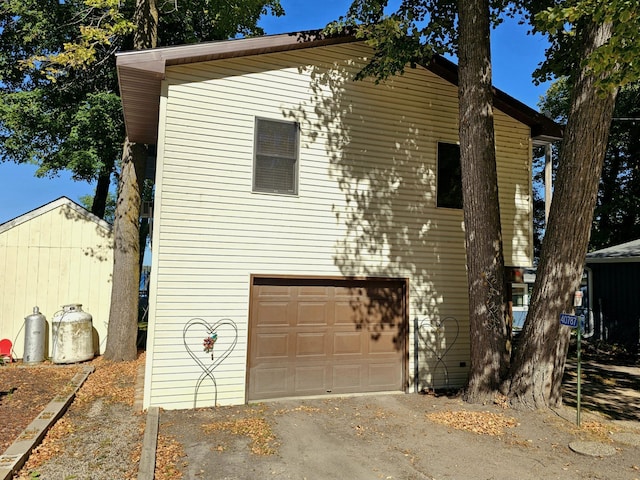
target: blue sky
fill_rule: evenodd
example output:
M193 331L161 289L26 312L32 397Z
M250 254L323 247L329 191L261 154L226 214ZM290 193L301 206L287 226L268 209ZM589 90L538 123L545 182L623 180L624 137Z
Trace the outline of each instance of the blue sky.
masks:
M492 33L492 54L494 83L497 87L535 109L540 98L546 91L549 85L535 86L532 81L531 74L544 57L546 42L543 37L526 35L526 28L517 24L516 20L508 20ZM0 224L12 219L65 195L78 203L81 196L94 193L94 185L84 182L73 182L68 174L62 174L54 178L36 178L34 174L37 167L30 165L19 165L5 162L0 164ZM320 28L344 14L350 4L350 0L324 0L320 2L311 2L307 0L280 0L287 14L279 18L265 18L260 22L267 34L272 34Z

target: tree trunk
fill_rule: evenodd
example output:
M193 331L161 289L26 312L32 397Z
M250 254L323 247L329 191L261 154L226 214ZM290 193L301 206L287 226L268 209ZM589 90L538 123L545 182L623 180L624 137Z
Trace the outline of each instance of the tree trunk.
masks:
M140 281L139 248L140 191L143 181L146 152L144 145L130 143L127 138L124 146L114 225L115 242L113 280L107 343L104 355L106 360L119 361L135 360L137 353L136 343L137 335L139 282Z
M502 245L494 135L491 75L489 10L488 0L459 1L459 92L461 161L464 217L469 290L469 305L471 356L471 369L465 399L470 402L483 402L494 398L507 371L510 354L509 341L510 329L506 295L505 271Z
M108 169L104 168L99 175L97 183L91 211L92 213L100 218L104 218L110 183L111 181L111 168Z
M522 341L516 353L512 371L509 395L514 406L532 408L555 407L561 404L561 386L571 329L559 325L559 314L572 309L573 292L579 287L584 264L611 119L617 92L599 93L595 84L596 80L585 68L579 72L573 89L568 120L560 153L559 165L548 224L543 242L541 257L527 318L522 333ZM611 34L611 24L598 25L594 22L586 26L583 58L587 57L593 50L607 41Z
M135 360L137 353L136 343L137 339L138 307L140 275L139 261L140 257L139 239L141 195L143 187L147 153L146 146L130 143L127 137L124 145L114 225L115 238L113 279L107 342L104 356L106 360L119 361ZM156 47L157 41L158 13L155 0L137 0L134 20L136 27L134 38L134 46L136 50Z

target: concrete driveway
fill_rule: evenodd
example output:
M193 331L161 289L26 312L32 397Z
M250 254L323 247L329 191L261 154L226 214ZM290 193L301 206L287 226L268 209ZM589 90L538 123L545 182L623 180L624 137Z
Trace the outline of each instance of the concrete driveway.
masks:
M633 436L640 435L640 424L633 421L620 428L602 417L583 413L583 429L575 427L575 411L567 407L557 412L518 412L495 405L474 406L463 403L460 399L412 394L395 394L307 400L291 400L244 406L182 411L162 411L160 418L160 434L173 436L184 448L186 456L180 464L185 479L245 480L250 479L507 479L640 479L640 448L635 445L613 441L610 433L621 428ZM615 446L615 456L601 458L580 455L570 450L568 444L577 440L603 442ZM449 419L454 423L440 423Z

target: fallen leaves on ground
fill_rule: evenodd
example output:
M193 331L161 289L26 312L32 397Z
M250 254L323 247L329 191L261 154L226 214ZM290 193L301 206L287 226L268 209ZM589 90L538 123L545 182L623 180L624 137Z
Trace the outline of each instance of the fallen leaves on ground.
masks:
M137 360L126 362L113 362L105 361L102 357L98 357L90 363L95 367L95 371L89 376L76 396L76 403L83 404L92 401L98 397L104 397L107 401L120 402L132 406L135 395L135 380L137 373L139 363L144 363L144 359L145 353L142 353Z
M250 448L252 453L259 455L271 455L276 453L276 441L270 425L263 417L249 416L251 417L227 421L215 422L202 425L203 430L207 433L218 431L226 431L236 435L241 435L249 437L252 441Z
M611 424L606 424L596 421L582 421L580 428L573 424L572 429L574 434L586 440L599 441L612 443L611 433L614 432L621 431L621 429Z
M47 404L57 396L63 393L70 384L70 380L80 371L80 367L74 366L60 366L47 362L39 365L27 366L20 364L11 364L0 367L0 417L2 421L2 435L0 439L0 453L5 451L24 429L37 417Z
M302 405L295 408L274 410L274 415L281 415L286 414L292 412L303 412L311 414L320 412L320 409L316 407L313 407L305 405Z
M514 428L518 423L514 418L499 414L488 412L460 411L444 411L427 414L426 417L430 420L456 429L463 430L478 434L498 436L504 434L506 428Z
M80 388L70 408L77 408L87 404L101 397L109 401L133 405L135 382L138 367L145 362L145 353L141 352L137 360L129 362L107 362L101 357L74 367L65 367L75 374L85 365L93 365L95 369ZM62 416L47 433L40 444L31 453L27 462L23 468L22 472L34 471L39 466L62 453L64 449L64 438L73 433L78 434L79 428L66 416ZM139 459L139 452L134 451L130 453L132 463L135 463L130 474L130 478L135 478L135 473Z
M177 469L177 464L185 455L184 449L180 443L176 441L174 437L159 434L157 439L155 471L154 476L154 480L173 480L182 478L182 473Z

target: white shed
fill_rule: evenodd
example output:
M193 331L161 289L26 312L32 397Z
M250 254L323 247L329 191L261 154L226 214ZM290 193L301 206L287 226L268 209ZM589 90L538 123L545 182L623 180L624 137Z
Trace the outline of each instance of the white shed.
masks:
M51 355L51 325L54 314L67 304L82 304L82 309L93 316L93 342L96 355L104 350L109 315L113 264L113 237L111 225L88 211L68 198L62 197L0 225L0 338L8 338L14 343L13 357L22 358L25 340L25 317L31 314L36 305L46 317L48 329L47 356Z

